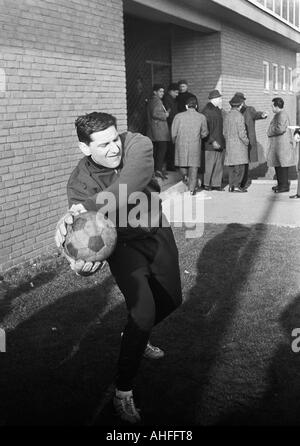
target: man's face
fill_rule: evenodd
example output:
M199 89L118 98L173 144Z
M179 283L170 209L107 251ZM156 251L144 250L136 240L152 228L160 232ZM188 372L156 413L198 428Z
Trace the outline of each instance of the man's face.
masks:
M217 99L216 97L216 106L221 109L222 107L222 97L218 97Z
M187 84L180 84L179 87L179 92L181 93L185 93L188 89L188 88Z
M162 88L158 89L160 90L154 91L154 94L161 99L163 98L164 94L164 89Z
M221 110L222 106L222 97L217 97L219 98L215 98L211 99L211 103L216 107L220 108Z
M272 109L273 113L278 113L279 109L278 107L273 104L275 103L272 103Z
M179 93L179 91L177 90L170 90L169 93L171 97L175 99L178 95Z
M110 127L102 131L92 133L90 137L91 141L88 147L92 158L94 162L105 167L112 168L117 168L121 162L122 150L122 146L120 138L115 126L110 126Z

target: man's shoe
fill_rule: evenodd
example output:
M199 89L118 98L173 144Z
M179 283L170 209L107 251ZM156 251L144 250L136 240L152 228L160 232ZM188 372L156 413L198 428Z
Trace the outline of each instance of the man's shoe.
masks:
M222 187L212 187L212 190L219 191L224 191L226 190Z
M158 347L154 346L149 342L148 342L144 352L143 356L148 359L154 359L154 360L163 358L165 354L163 350Z
M165 179L162 172L160 171L155 171L155 177L162 178L160 179Z
M188 183L188 176L187 175L183 175L182 180L182 181L186 186Z
M117 390L113 400L113 405L116 412L120 419L131 424L136 424L141 421L141 417L138 410L135 406L132 391L122 392Z
M212 191L212 187L208 186L204 186L206 185L202 186L202 188L206 191Z
M289 192L290 188L289 187L287 188L278 188L274 190L274 193L280 193Z
M295 199L300 199L300 195L296 194L291 196L288 198Z
M278 184L274 186L273 185L272 189L274 192L279 189L281 189ZM290 188L290 181L288 181L288 188Z
M233 192L242 193L248 192L246 191L248 190L240 187L237 187L231 186L233 187L229 187L229 192Z

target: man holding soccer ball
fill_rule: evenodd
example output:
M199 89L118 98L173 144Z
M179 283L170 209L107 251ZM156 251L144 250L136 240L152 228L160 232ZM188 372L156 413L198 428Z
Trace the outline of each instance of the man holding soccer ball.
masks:
M79 141L79 147L85 156L78 164L69 179L67 189L70 210L58 223L55 239L58 247L63 247L67 232L67 225L72 223L75 216L86 211L107 211L104 197L114 196L115 209L111 210L115 214L118 238L115 250L107 260L113 275L125 299L128 312L128 319L121 340L121 345L116 378L116 389L113 404L121 419L132 424L137 423L142 419L135 405L132 392L133 382L143 356L157 359L165 355L161 349L151 346L149 339L153 326L165 318L181 304L182 300L178 254L173 234L161 210L158 185L153 178L153 148L150 139L140 134L128 132L118 135L115 117L109 114L94 112L77 118L75 125ZM130 218L120 224L123 209L132 210L132 205L128 205L128 198L135 193L143 193L149 206L139 212L141 225L130 224ZM71 267L77 274L87 275L95 273L101 267L101 262L86 262L82 260L74 260L67 256Z

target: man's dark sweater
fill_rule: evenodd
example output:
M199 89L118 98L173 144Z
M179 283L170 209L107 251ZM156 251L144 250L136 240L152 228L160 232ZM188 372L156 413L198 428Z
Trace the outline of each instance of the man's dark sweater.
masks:
M79 161L77 166L72 173L68 182L67 190L69 205L81 203L88 210L98 211L107 203L102 203L101 196L101 192L103 191L112 193L116 200L116 205L118 238L125 239L139 238L147 236L157 229L154 227L150 228L150 222L155 222L157 226L161 219L161 202L159 196L159 187L157 182L153 178L153 147L150 139L140 134L128 132L120 135L122 143L122 160L118 169L112 169L98 165L89 157L85 157ZM127 206L127 214L136 205L128 205L128 197L135 192L143 192L147 198L148 202L147 215L147 224L143 227L134 228L127 225L127 227L118 227L118 217L120 213L120 209ZM127 195L119 194L119 185L127 185Z
M178 111L179 113L182 112L186 111L186 103L188 99L192 97L196 98L198 105L198 101L196 96L190 92L188 91L187 91L183 93L179 93L178 98L177 96Z

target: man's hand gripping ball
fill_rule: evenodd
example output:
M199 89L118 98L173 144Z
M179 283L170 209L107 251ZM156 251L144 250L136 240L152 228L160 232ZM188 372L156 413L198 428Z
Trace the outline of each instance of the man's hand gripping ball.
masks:
M67 225L72 225L74 218L81 213L86 212L86 210L82 204L71 205L73 206L69 210L59 221L56 228L55 237L55 241L56 245L60 250L64 256L68 261L72 270L78 275L88 276L96 272L97 270L105 265L105 261L103 262L98 261L92 262L87 262L83 260L75 260L71 257L67 255L64 248L64 244L66 239L67 231Z

